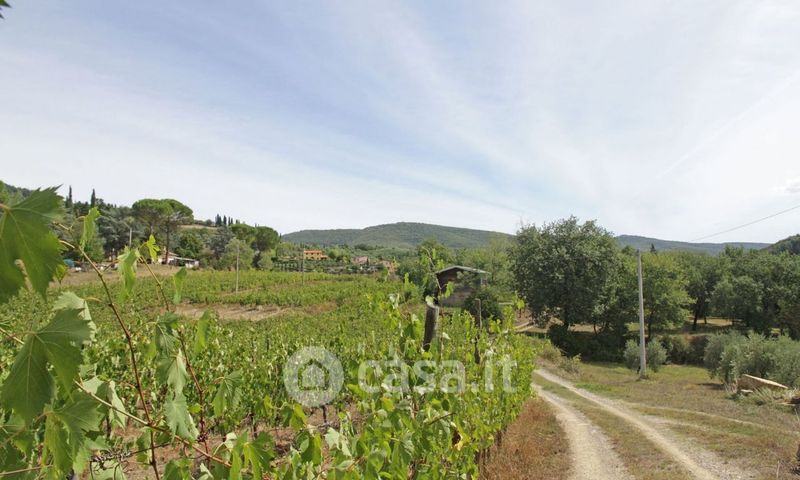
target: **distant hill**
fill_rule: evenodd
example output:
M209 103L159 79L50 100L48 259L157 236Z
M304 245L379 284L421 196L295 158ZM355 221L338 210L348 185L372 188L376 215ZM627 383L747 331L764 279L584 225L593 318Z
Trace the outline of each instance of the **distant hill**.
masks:
M726 246L731 246L748 250L754 250L761 249L771 246L766 243L744 242L712 243L695 243L664 240L646 237L630 235L621 235L616 238L621 246L629 246L648 252L652 245L659 251L667 251L674 250L689 251L705 253L712 255L716 255L724 251Z
M403 249L413 249L426 239L434 238L451 248L472 248L486 245L492 238L512 238L513 236L505 233L411 222L402 222L373 226L362 229L303 230L283 235L282 240L293 243L324 246L335 245L364 245ZM616 238L621 246L630 246L647 252L653 244L658 251L678 250L699 252L716 255L722 252L727 245L755 250L770 247L768 243L742 242L714 243L695 243L664 240L648 237L629 235L621 235Z
M471 248L485 245L494 238L510 238L511 235L497 232L419 223L402 222L390 224L373 226L361 229L303 230L283 235L282 239L287 242L314 245L348 245L352 246L362 244L366 245L406 249L412 249L427 239L432 238L451 248Z
M777 253L788 252L792 254L800 254L800 234L794 235L775 243L765 248L772 253Z

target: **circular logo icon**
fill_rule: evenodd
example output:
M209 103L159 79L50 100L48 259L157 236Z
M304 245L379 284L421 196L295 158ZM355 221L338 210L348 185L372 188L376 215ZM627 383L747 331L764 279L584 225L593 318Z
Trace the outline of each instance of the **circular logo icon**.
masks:
M290 397L302 405L308 407L316 407L332 402L342 387L344 379L342 365L336 356L326 349L319 347L306 347L297 351L288 358L283 370L284 385Z

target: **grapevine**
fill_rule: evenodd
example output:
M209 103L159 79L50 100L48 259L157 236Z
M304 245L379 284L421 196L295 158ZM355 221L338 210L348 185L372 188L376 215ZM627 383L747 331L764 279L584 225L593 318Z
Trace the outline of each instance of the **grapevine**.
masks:
M477 478L484 453L497 442L528 396L533 353L528 343L500 320L479 328L468 313L456 311L442 318L439 336L429 351L422 349L422 304L401 301L406 284L358 276L272 272L245 272L235 293L233 273L179 271L170 277L159 277L148 266L159 256L153 237L119 255L117 276L109 274L91 261L82 248L93 238L98 212L94 209L75 226L59 225L61 199L51 189L36 191L20 203L0 207L0 478L124 478L128 476L162 479L315 478ZM408 389L400 390L386 386L368 391L358 384L359 367L367 360L388 359L409 365L420 360L457 361L465 366L464 380L472 386L486 381L486 362L507 355L519 366L512 373L516 390L469 388L454 393L432 387L426 378L411 372ZM305 409L285 392L282 370L293 353L312 344L336 353L345 373L345 386L328 406ZM68 289L50 285L63 274L63 249L77 250L96 274L98 281ZM214 310L222 306L281 306L281 314L264 320L226 320ZM206 310L198 316L180 313L187 304ZM59 242L53 228L69 232L73 240ZM475 362L476 344L482 360Z

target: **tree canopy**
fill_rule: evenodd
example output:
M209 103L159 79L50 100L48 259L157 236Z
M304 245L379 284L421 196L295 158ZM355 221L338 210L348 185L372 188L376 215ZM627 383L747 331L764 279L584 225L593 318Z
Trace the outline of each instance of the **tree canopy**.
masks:
M518 292L525 300L535 318L545 323L552 317L558 317L566 327L576 324L594 322L596 314L602 310L614 273L618 268L618 247L612 235L592 221L581 224L575 216L538 227L534 225L524 227L518 232L515 244L511 252L512 271L515 278Z

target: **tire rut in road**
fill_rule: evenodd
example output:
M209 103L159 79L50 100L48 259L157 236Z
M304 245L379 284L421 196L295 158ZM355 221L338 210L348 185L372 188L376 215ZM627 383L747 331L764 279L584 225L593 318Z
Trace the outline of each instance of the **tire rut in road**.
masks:
M571 480L628 480L632 479L625 469L624 465L614 451L611 443L598 427L592 423L580 412L563 399L552 393L544 391L538 388L539 396L552 405L556 411L556 415L566 434L569 443L571 459Z

